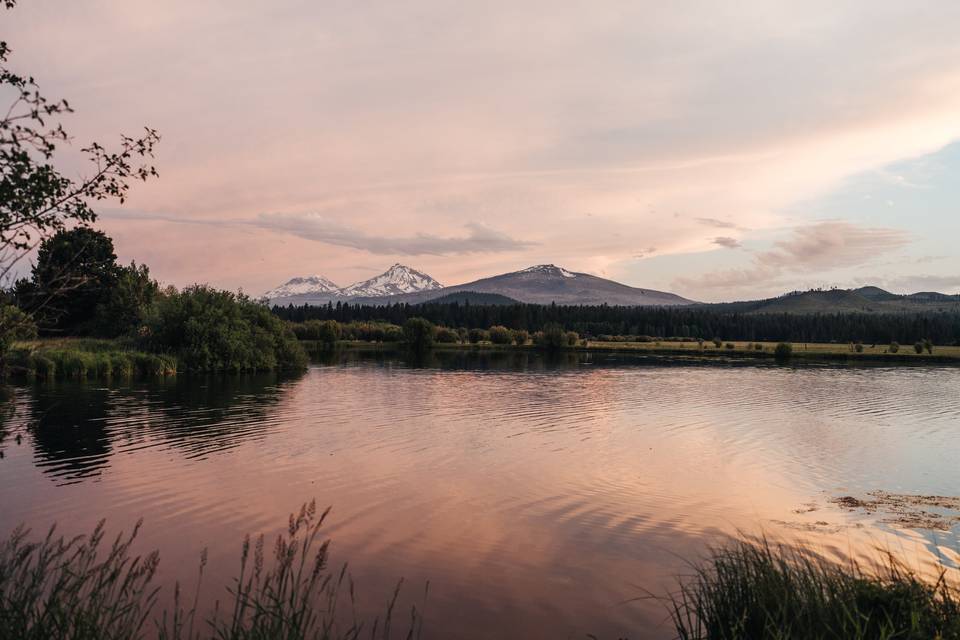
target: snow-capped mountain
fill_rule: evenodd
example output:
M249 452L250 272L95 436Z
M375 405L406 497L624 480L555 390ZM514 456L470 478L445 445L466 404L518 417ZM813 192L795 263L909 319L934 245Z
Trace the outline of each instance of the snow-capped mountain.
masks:
M430 276L421 272L400 264L394 264L384 273L367 280L340 289L339 295L343 297L374 297L435 290L442 288L441 284Z
M385 272L370 279L341 288L323 276L295 277L283 285L266 292L262 296L274 301L289 299L324 303L341 299L376 297L424 292L440 289L442 285L430 276L424 273L400 264L394 264Z
M264 293L263 297L272 299L307 294L336 294L341 288L330 280L320 275L314 275L303 277L294 277L282 285Z

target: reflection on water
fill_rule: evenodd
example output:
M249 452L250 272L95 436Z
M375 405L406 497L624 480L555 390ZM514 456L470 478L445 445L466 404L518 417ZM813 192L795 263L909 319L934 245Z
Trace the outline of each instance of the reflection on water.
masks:
M680 558L695 558L725 534L760 530L805 541L829 556L869 555L874 545L893 545L921 563L955 562L958 530L928 531L892 526L879 514L838 509L832 498L878 491L948 495L960 493L957 472L960 370L949 368L856 368L704 363L618 355L440 351L414 358L395 353L350 351L324 354L322 363L294 380L268 376L189 378L120 386L68 384L14 388L0 415L0 530L25 521L41 529L57 519L69 534L87 530L102 516L119 529L145 517L143 548L161 548L165 581L190 580L201 548L211 546L207 600L220 596L213 588L231 575L243 533L276 531L290 511L311 498L333 506L334 556L351 561L364 608L376 611L399 575L412 585L432 582L427 614L428 637L552 636L671 637L659 603L633 600L648 590L663 594L685 568Z

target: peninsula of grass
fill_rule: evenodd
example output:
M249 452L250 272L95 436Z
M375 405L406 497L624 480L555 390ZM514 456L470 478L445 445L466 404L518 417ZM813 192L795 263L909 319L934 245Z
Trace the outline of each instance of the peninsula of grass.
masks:
M6 365L8 378L32 381L75 380L101 380L163 377L173 375L177 372L177 359L171 355L150 353L134 349L123 341L113 340L74 338L59 338L15 343L8 355Z

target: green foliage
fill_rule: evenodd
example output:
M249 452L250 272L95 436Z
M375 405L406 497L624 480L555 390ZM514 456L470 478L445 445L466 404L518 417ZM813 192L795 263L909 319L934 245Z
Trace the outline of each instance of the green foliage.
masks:
M477 344L489 340L489 336L488 332L482 329L475 328L469 330L468 335L468 341L472 344Z
M504 345L509 344L513 342L513 335L509 329L501 325L495 325L488 330L489 339L493 344Z
M404 325L403 329L405 341L411 349L418 351L423 351L428 349L433 345L435 328L433 324L426 320L421 318L410 318Z
M114 337L126 335L135 335L145 324L150 308L159 295L159 284L151 278L148 266L132 263L127 267L118 267L116 281L113 287L105 292L105 298L96 308L93 326L93 334L104 337Z
M864 351L864 347L862 343L863 342L856 342L854 345L854 349L856 353L861 353Z
M929 353L927 354L932 354L933 350L933 346L934 346L931 340L927 339L926 339L922 341L922 342L924 349Z
M721 347L723 343L722 341L723 340L718 337L716 337L711 340L716 348L720 348Z
M782 342L777 344L774 350L774 354L777 359L784 360L788 359L792 357L793 349L792 345L789 343Z
M936 582L925 582L891 556L876 574L867 574L856 564L837 566L792 548L773 546L764 540L757 542L741 541L729 547L714 551L708 563L695 567L694 575L682 584L678 593L672 596L670 606L678 637L682 640L730 640L760 638L787 640L814 638L826 640L867 640L884 639L923 640L937 638L943 640L960 638L960 604L957 591L942 578Z
M894 341L889 344L888 351L891 353L898 353L900 346L896 341Z
M26 340L35 337L37 333L37 329L31 318L17 307L0 302L0 370L2 370L6 356L14 340Z
M735 349L735 347L734 343L730 342L725 343L725 347L727 350L731 350Z
M160 296L148 321L148 330L141 340L148 351L174 354L182 370L193 371L258 371L280 369L304 369L308 358L291 329L265 306L250 300L245 296L196 284L180 292L170 291Z
M916 354L922 354L924 350L924 347L922 342L918 341L912 346L914 346L914 350Z
M526 345L530 338L529 332L523 329L518 329L513 331L513 339L514 343L518 346Z
M535 344L540 347L545 349L552 350L561 349L568 345L568 337L562 326L557 323L549 323L544 326L543 330L535 334Z
M447 327L437 327L435 333L435 341L438 343L444 343L449 344L458 343L460 339L457 332Z
M41 329L50 333L74 335L91 333L93 319L98 307L106 303L120 276L112 240L102 232L87 227L59 230L41 243L30 281L20 281L15 288L18 304L33 315Z
M578 333L573 331L566 331L565 336L566 346L571 347L576 346L579 342L580 338Z
M107 199L124 200L132 180L145 180L157 174L153 166L139 161L148 161L160 137L149 128L141 139L122 136L119 151L110 152L95 142L82 149L89 161L91 175L77 179L67 178L53 164L58 146L71 140L59 120L73 111L67 100L52 100L43 96L34 78L28 74L17 73L8 67L10 49L6 42L0 42L0 94L9 100L9 104L0 108L0 280L9 277L13 266L37 245L37 241L64 230L73 224L86 225L97 219L91 203ZM14 7L14 0L3 0L7 9Z

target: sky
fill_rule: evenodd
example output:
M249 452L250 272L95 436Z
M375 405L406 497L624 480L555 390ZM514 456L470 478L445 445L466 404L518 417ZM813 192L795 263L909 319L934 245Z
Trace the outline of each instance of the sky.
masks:
M502 2L255 0L22 0L14 10L0 13L0 29L13 50L10 68L34 75L47 95L68 98L76 112L64 122L75 140L60 164L71 175L83 175L78 149L93 139L107 144L148 124L163 136L155 160L161 178L135 187L125 205L103 204L100 226L114 238L119 258L146 263L161 281L179 286L203 282L256 295L295 276L321 274L342 285L370 277L399 261L451 285L544 262L705 301L757 298L805 288L875 284L900 292L923 290L960 291L960 180L960 2L790 2Z

